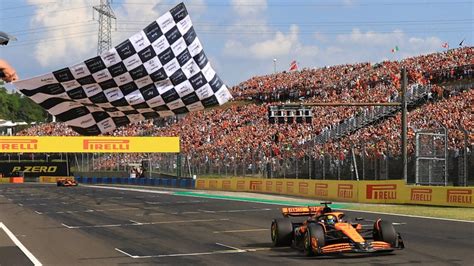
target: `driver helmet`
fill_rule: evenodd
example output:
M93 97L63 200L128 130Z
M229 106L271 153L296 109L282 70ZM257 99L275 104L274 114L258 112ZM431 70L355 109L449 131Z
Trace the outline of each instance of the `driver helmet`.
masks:
M326 223L329 225L333 225L337 222L337 218L333 215L328 215L326 219Z

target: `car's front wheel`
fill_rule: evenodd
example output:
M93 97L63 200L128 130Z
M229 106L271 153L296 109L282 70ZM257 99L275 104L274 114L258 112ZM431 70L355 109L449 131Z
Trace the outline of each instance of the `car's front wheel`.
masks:
M375 241L382 241L387 243L391 245L391 247L395 247L397 243L397 234L395 229L392 223L388 221L382 220L381 221L380 219L375 222L373 232L373 237Z
M304 251L305 255L310 256L318 255L319 253L320 248L322 248L325 244L325 236L323 227L321 225L313 223L309 223L311 224L308 224L306 232L304 238Z

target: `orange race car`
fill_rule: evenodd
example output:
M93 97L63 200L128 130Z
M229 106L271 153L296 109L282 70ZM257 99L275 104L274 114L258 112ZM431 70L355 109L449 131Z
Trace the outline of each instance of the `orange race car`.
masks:
M65 187L74 186L78 186L78 184L74 179L70 178L60 178L58 179L57 180L57 185L58 187L62 186Z
M403 241L400 235L395 229L392 223L384 220L378 219L372 224L368 224L364 225L358 222L351 222L346 221L344 212L334 211L328 205L332 202L322 202L324 206L294 207L282 208L283 218L273 219L271 226L271 235L272 241L275 246L290 246L304 251L307 256L346 253L367 253L390 252L396 249L404 249ZM295 221L295 218L290 219L290 217L307 217L302 221ZM357 221L364 220L361 218L356 218Z

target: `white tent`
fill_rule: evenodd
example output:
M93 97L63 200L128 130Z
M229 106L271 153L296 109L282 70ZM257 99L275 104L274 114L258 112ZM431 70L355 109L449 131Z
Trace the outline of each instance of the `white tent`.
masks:
M7 121L5 122L1 124L0 123L0 127L13 127L17 126L17 123L13 123L12 121Z

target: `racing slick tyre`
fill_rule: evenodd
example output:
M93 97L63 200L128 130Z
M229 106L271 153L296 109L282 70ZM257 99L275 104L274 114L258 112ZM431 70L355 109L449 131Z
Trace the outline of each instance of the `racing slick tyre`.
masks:
M377 220L374 225L373 234L374 240L377 241L382 241L387 243L391 245L391 247L395 247L397 242L397 234L395 229L392 223L388 221L381 220Z
M272 241L274 246L290 246L292 241L293 227L291 220L287 218L283 218L279 219L275 219L272 221L271 230L271 235Z
M57 185L58 187L63 186L63 183L61 181L57 181Z
M310 223L307 227L307 229L305 233L303 246L304 252L306 256L311 256L318 255L318 250L325 245L325 235L324 230L321 225L313 223Z

